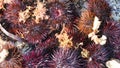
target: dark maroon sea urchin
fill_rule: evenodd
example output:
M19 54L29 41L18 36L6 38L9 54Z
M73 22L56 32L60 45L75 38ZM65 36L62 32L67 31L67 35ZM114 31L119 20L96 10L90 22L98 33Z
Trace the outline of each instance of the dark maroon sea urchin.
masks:
M68 22L69 24L72 23L73 23L73 22L79 15L78 16L75 10L76 10L74 3L70 2L72 1L69 1L65 2L67 1L63 2L62 2L58 0L54 0L56 1L51 1L47 3L48 13L49 17L50 16L48 20L49 22L52 26L52 27L57 28L55 27L59 28L61 25L66 24L66 26Z
M52 2L48 3L48 15L50 16L48 20L52 27L56 29L57 28L58 28L64 23L68 23L69 19L69 17L68 19L65 13L65 10L66 6L62 3L58 1L54 1L56 2Z
M108 40L108 42L112 45L119 45L117 43L119 37L120 39L120 24L113 21L107 21L107 23L104 27L102 33L103 31L103 34L107 36Z
M33 50L28 53L26 54L23 54L23 60L24 58L23 67L26 68L36 68L38 64L42 59L43 58L42 53L42 51L40 50Z
M97 50L92 54L90 56L88 60L87 67L88 68L105 68L105 62L110 59L112 54L113 54L109 47L105 47L103 46ZM90 52L92 52L91 50Z
M45 26L44 27L45 23L44 25L40 24L35 24L33 25L28 27L28 29L29 33L23 33L24 37L28 42L36 44L37 43L39 43L45 40L46 40L47 36L49 35L50 29Z
M7 2L3 4L6 4L6 8L5 6L6 10L4 10L4 19L7 19L10 23L17 24L18 24L19 19L18 21L19 16L19 12L22 8L22 1L20 0L12 0L8 1L5 1Z
M108 3L104 0L88 0L88 9L96 15L100 20L104 21L109 19L111 14L111 8Z
M120 52L120 40L119 42L120 38L120 24L113 21L107 21L107 23L104 27L103 30L103 34L107 36L108 40L107 38L109 45L107 45L113 47L113 49L111 50L113 50L115 54L114 53L115 57L116 57L120 59L120 54L119 56Z

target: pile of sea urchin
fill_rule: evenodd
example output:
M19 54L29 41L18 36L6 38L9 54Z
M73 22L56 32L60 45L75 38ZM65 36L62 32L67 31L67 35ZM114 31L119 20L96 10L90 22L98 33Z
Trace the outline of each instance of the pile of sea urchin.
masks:
M88 6L83 10L81 10L83 6L83 0L79 1L80 0L1 0L0 3L0 68L118 68L120 65L120 23L119 23L112 19L111 15L112 15L111 7L109 5L105 0L86 0L84 1L88 3L84 6Z

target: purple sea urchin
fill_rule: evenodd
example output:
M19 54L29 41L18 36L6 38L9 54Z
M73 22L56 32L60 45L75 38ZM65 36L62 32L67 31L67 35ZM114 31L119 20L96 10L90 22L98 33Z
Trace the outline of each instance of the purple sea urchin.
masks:
M86 58L87 62L87 68L104 68L105 66L105 64L104 63L112 57L113 53L113 52L110 47L104 45L104 46L99 45L94 43L90 43L85 46L84 44L83 47L84 48L81 53L81 54L83 58Z
M108 39L107 40L107 41L109 45L107 46L114 48L112 49L114 53L114 57L120 59L120 54L119 56L120 52L120 49L119 51L120 47L120 41L119 43L120 37L120 24L113 21L107 21L107 23L104 27L103 30L103 34L106 35Z
M120 24L113 21L107 21L107 23L104 27L102 33L103 31L103 34L107 36L109 43L113 45L114 44L117 44L117 40L119 39L116 39L120 37ZM115 42L116 40L116 43Z
M88 60L87 66L89 67L87 68L101 68L105 67L104 64L106 61L110 59L110 55L112 54L112 51L110 51L109 47L102 47L100 48L96 51L95 51L93 55L92 53ZM90 50L90 52L91 52L91 51Z
M85 67L84 63L85 65L85 61L81 59L83 58L80 58L79 53L78 54L77 50L70 50L72 49L65 50L61 48L56 52L54 53L53 58L54 63L55 67L56 68L84 68Z
M110 51L109 47L103 47L101 48L97 51L93 54L95 55L91 55L92 57L97 59L97 61L102 63L103 62L107 61L110 57L110 56L112 53L112 51Z

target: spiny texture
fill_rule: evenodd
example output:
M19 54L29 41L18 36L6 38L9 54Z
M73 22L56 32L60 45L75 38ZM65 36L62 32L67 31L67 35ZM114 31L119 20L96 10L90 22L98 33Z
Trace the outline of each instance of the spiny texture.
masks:
M75 32L77 33L73 33L75 34L71 36L73 36L72 41L73 41L73 45L83 45L81 44L85 42L83 41L87 38L84 36L85 35L80 32Z
M76 10L74 3L73 3L70 1L62 2L58 0L50 2L48 2L48 6L47 4L48 10L48 15L50 16L48 20L51 25L54 29L59 28L61 25L66 24L66 25L72 23L73 23L73 22L77 17L78 19L78 15L79 16L75 10Z
M4 19L6 19L10 22L16 24L18 24L19 11L22 9L22 2L19 0L10 0L10 3L5 3L6 5L5 9L6 7L6 9L4 13Z
M48 3L48 12L50 16L49 21L53 28L55 29L60 27L60 25L62 25L64 23L69 23L69 18L67 17L65 12L66 12L65 8L67 7L63 4L59 2L55 2L57 1Z
M102 64L95 61L88 61L87 67L88 66L87 68L104 68L106 67Z
M116 43L113 43L119 39L116 39L120 37L120 24L113 21L107 21L107 23L104 27L102 32L104 32L102 33L108 37L108 41L109 41L111 45L112 43L112 45Z
M115 57L116 57L120 59L120 54L119 56L120 52L120 49L119 51L120 47L120 41L119 43L120 37L120 24L113 21L108 21L106 26L104 26L103 33L104 34L108 37L108 42L110 43L109 46L112 46L113 50L115 54L114 53Z
M91 32L92 32L93 23L95 15L94 13L88 10L84 11L81 15L81 17L78 24L78 28L80 31L81 32L87 35L88 34Z
M95 52L92 54L91 55L89 58L87 65L88 68L101 68L105 67L104 62L107 62L105 61L109 60L111 54L112 56L112 51L108 48L110 47L102 47L100 48ZM92 52L91 50L90 52Z
M51 37L47 39L42 41L43 42L39 42L37 47L39 48L43 47L44 48L53 47L57 47L59 45L58 41L55 37Z
M88 0L88 9L94 13L95 13L95 14L99 19L104 21L109 19L109 18L111 14L111 7L109 7L109 4L104 0Z
M22 63L23 61L22 56L19 50L20 49L18 49L12 45L8 44L4 45L3 49L7 49L9 53L8 54L8 55L5 59L5 60L0 63L0 68L22 68Z
M85 67L84 63L85 65L85 61L82 61L83 58L79 57L79 52L76 51L78 50L70 50L72 49L65 50L61 48L56 52L55 52L53 56L53 60L52 60L54 63L54 68L76 68Z
M30 53L24 54L23 55L23 61L24 59L23 63L23 67L26 68L36 68L40 61L41 63L43 56L42 55L42 51L40 50L35 50L33 51L28 52Z
M116 21L112 20L111 19L111 9L108 4L105 0L87 0L88 5L84 6L87 8L84 11L80 10L80 6L78 2L80 2L83 0L1 0L0 3L0 32L1 30L0 39L0 68L106 68L105 62L106 63L110 58L120 59L120 24L114 22ZM9 42L13 44L6 45L6 41L1 40L5 37L10 38ZM6 36L2 36L3 33ZM13 39L16 38L18 39ZM13 45L15 46L10 46ZM22 51L22 56L21 54Z
M51 68L49 67L54 68L50 66L54 66L51 60L52 55L54 50L56 50L57 47L55 43L54 45L54 41L53 43L47 43L47 40L46 43L42 43L41 45L38 45L36 48L25 54L24 52L23 57L23 68L44 68L48 67ZM44 45L46 46L40 46L43 44ZM50 46L47 46L45 45L49 45Z
M112 51L108 48L110 47L103 47L101 48L97 51L96 51L92 57L97 59L97 61L102 63L108 60L110 56L112 53Z
M32 25L29 29L28 27L29 32L28 33L24 33L24 36L27 41L28 39L28 42L32 43L36 43L44 41L46 39L47 39L48 34L49 36L50 29L44 27L40 24L34 24L36 25Z
M65 30L66 30L68 35L71 37L75 36L75 34L79 33L79 31L76 27L75 24L77 23L70 23L72 24L68 24L64 27L66 27Z
M97 51L99 51L97 50L101 48L101 45L99 45L94 43L90 43L88 44L87 44L84 48L88 50L90 54L91 55L92 55Z

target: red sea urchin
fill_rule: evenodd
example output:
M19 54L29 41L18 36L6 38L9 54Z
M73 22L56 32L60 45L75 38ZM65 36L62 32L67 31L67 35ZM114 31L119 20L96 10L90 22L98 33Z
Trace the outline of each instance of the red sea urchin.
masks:
M81 15L81 17L78 24L78 28L80 31L81 32L85 34L86 35L87 35L94 30L92 30L95 14L94 13L88 10L85 10Z
M33 50L28 53L26 54L23 54L23 62L24 60L23 64L24 68L36 68L38 63L41 61L42 61L43 56L42 55L42 50Z
M84 47L84 48L88 50L90 54L90 55L94 54L97 50L101 48L102 46L94 43L90 43L88 44Z

